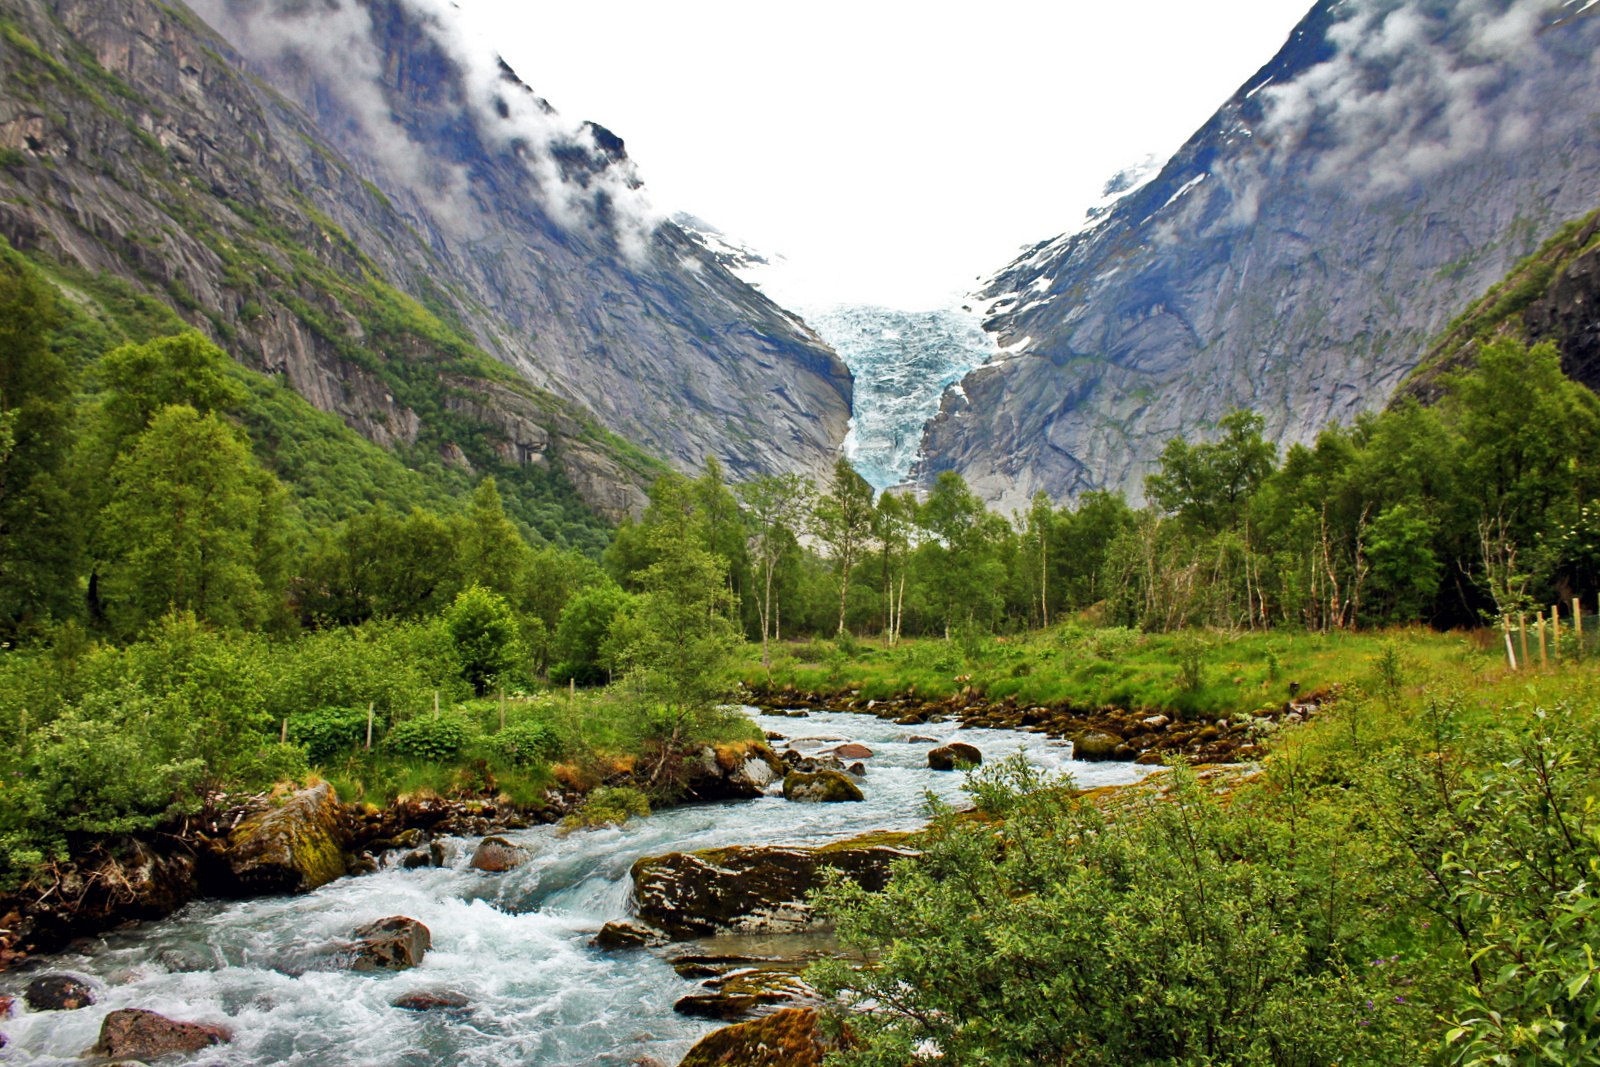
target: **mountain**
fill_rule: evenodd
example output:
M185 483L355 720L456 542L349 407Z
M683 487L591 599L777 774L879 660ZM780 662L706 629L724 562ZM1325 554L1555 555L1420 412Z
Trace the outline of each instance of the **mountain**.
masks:
M1142 497L1142 481L1168 437L1203 437L1230 408L1254 408L1278 444L1310 440L1326 424L1382 407L1456 312L1600 196L1600 154L1590 102L1600 97L1600 25L1586 0L1558 4L1475 0L1446 5L1388 0L1320 0L1273 60L1252 77L1151 179L1073 232L1039 243L995 276L981 294L1001 353L950 390L924 433L920 479L956 469L991 500L1013 508L1040 489L1059 499L1104 486Z
M622 140L600 126L563 119L497 59L456 38L446 4L393 0L317 3L210 0L194 10L156 0L0 0L0 232L76 298L128 327L127 309L152 299L171 308L250 367L279 377L308 400L409 461L482 471L542 470L570 482L591 506L614 519L637 509L661 461L689 470L714 454L735 473L826 470L848 428L850 372L807 327L730 274L704 245L650 213Z

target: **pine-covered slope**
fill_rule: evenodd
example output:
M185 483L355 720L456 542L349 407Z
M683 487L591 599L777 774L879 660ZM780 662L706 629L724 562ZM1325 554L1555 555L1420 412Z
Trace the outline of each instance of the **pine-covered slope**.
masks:
M957 469L989 498L1012 507L1040 488L1059 498L1097 487L1127 488L1135 497L1166 438L1205 434L1230 408L1254 408L1279 443L1309 440L1324 426L1382 406L1454 315L1565 221L1587 210L1600 192L1600 143L1594 136L1592 100L1600 99L1600 19L1572 4L1472 0L1445 6L1383 0L1320 0L1275 59L1251 78L1153 179L1078 232L1043 242L998 274L983 293L1002 354L953 389L925 434L922 478Z
M847 428L849 371L804 327L722 270L707 251L670 226L637 225L614 209L634 182L619 141L597 127L576 126L538 146L484 126L469 59L426 9L389 0L299 7L339 18L345 37L282 18L258 4L206 12L259 53L253 61L186 7L149 0L0 0L0 232L81 300L99 305L156 297L252 367L279 376L313 404L411 461L483 470L548 469L613 518L638 508L656 465L645 451L687 468L714 454L736 472L824 469ZM502 90L517 107L545 107L506 71Z

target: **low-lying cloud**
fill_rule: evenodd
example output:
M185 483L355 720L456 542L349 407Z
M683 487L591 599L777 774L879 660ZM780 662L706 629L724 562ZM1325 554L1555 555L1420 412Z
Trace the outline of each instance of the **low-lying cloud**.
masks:
M1586 51L1576 70L1571 55L1562 55L1563 35L1574 28L1559 25L1575 6L1541 0L1457 0L1447 3L1424 3L1417 0L1347 0L1328 34L1335 55L1282 84L1270 84L1260 91L1263 117L1257 132L1270 151L1308 161L1310 178L1377 195L1403 190L1458 163L1523 150L1549 118L1552 86L1589 90L1574 101L1594 100L1597 67Z
M290 95L339 106L316 108L321 114L338 113L347 128L331 132L370 158L392 180L413 191L443 223L468 218L474 205L466 167L444 162L413 136L394 113L385 74L386 58L376 39L370 5L352 0L190 0L194 9L252 62L268 70ZM460 72L463 113L487 149L514 157L527 172L540 209L568 230L606 229L629 256L642 259L660 219L649 203L632 162L607 153L589 124L562 116L512 76L488 42L470 33L450 0L378 0L397 3Z

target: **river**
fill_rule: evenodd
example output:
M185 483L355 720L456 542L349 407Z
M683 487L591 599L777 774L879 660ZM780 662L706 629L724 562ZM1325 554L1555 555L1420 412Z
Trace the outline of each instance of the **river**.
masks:
M77 1063L97 1038L101 1020L109 1009L144 1008L184 1021L223 1024L233 1041L193 1059L196 1064L310 1067L422 1067L426 1065L625 1065L645 1055L672 1065L716 1023L678 1016L671 1006L698 986L677 976L667 961L685 947L608 953L587 945L605 921L627 917L630 900L629 867L641 856L738 844L818 844L871 831L917 829L925 790L960 805L962 775L926 770L928 744L911 736L957 740L957 722L903 728L867 715L815 712L805 719L756 718L763 728L783 732L808 755L848 740L872 747L861 803L798 804L777 797L670 809L620 828L561 835L550 826L505 835L535 853L525 865L505 875L488 875L465 868L474 841L458 839L454 868L399 870L340 880L308 895L237 902L199 901L169 919L107 936L29 973L5 976L0 992L17 994L27 979L48 969L89 978L98 1004L73 1012L21 1013L3 1025L9 1062L45 1065ZM417 969L389 974L354 973L328 967L328 950L359 924L391 915L409 915L430 927L434 946ZM1084 787L1134 781L1149 769L1124 763L1073 763L1064 744L1031 733L968 730L958 734L994 761L1023 748L1033 763L1051 772L1071 771ZM394 999L419 991L449 991L470 997L471 1008L455 1013L414 1013L390 1006ZM696 950L733 951L733 938L696 943Z

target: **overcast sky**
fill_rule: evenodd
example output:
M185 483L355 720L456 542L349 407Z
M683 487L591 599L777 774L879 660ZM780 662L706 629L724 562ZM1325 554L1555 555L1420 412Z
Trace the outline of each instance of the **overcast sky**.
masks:
M566 115L595 120L624 138L658 208L692 212L758 247L787 256L788 268L769 285L785 303L861 302L915 308L938 305L1004 265L1019 248L1076 226L1111 174L1148 154L1169 155L1282 44L1310 0L1142 0L1017 0L1000 8L886 0L813 0L805 4L719 0L613 0L604 4L553 0L458 0L464 14L536 90Z

